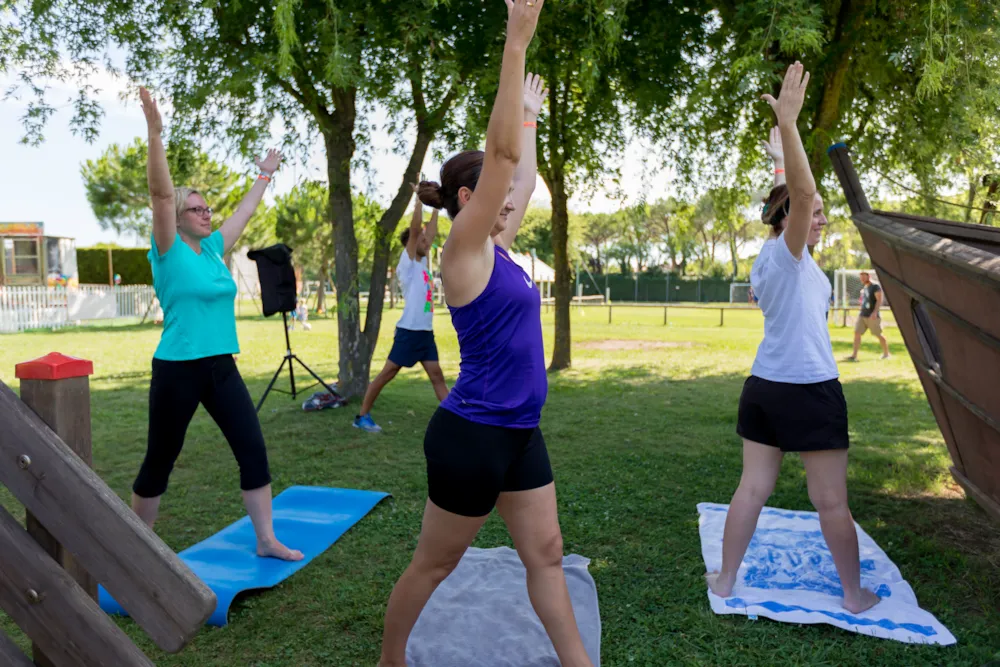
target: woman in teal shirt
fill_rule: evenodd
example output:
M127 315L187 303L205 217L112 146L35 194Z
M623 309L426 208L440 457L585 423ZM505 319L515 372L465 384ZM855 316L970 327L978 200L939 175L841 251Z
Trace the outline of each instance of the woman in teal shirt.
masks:
M197 190L173 187L161 137L162 123L156 104L144 88L139 90L149 132L147 174L153 213L153 234L149 258L152 268L154 287L164 312L164 330L152 362L147 453L133 487L132 508L152 528L173 466L182 448L186 430L200 402L221 428L238 462L244 501L257 537L258 556L301 561L303 554L280 543L273 532L272 495L265 443L251 397L237 369L233 355L239 352L233 303L238 289L222 259L237 241L262 198L271 176L280 163L280 154L272 150L263 161L257 161L261 174L234 214L216 231L212 232L211 209Z

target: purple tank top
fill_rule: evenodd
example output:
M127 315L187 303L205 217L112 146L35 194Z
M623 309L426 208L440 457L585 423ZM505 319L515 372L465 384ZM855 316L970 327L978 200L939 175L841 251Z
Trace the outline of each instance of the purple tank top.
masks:
M485 290L469 304L456 308L449 307L460 345L460 372L456 383L441 406L470 421L490 425L515 428L536 428L548 390L540 316L541 295L527 273L517 265L501 247L495 245L495 266Z

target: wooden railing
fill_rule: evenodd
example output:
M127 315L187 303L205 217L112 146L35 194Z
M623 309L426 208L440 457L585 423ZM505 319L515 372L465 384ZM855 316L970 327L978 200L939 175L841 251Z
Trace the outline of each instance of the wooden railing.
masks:
M87 361L55 354L16 366L21 398L0 381L0 480L26 508L26 529L0 506L0 606L33 642L33 664L8 637L0 633L0 664L69 667L111 666L128 667L153 664L96 604L98 582L107 589L163 651L178 652L193 638L216 607L215 595L91 469L91 435L89 378L93 365Z

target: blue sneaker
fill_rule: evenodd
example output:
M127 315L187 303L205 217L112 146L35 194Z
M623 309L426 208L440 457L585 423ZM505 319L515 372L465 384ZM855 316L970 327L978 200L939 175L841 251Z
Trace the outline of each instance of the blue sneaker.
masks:
M362 416L357 416L353 423L353 426L367 432L376 433L382 432L382 428L376 424L370 414Z

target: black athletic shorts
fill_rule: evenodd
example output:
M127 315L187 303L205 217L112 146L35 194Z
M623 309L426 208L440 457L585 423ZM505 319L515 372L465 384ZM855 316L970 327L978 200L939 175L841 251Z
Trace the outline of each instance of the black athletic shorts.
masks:
M737 432L742 438L763 444L777 447L786 452L818 451L849 448L847 407L840 382L836 379L812 384L794 384L768 381L751 375L745 382L739 405Z
M431 361L437 362L439 358L433 331L410 330L397 327L395 331L394 343L388 356L389 361L406 368L414 367L418 362Z
M501 492L523 491L543 487L554 480L543 436L539 428L529 429L508 428L475 423L439 407L428 424L424 442L427 470L429 499L438 507L458 515L473 517L485 516L491 512Z

